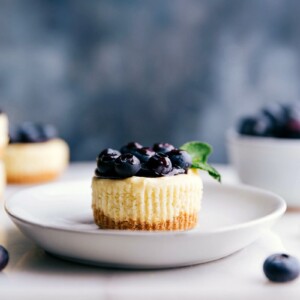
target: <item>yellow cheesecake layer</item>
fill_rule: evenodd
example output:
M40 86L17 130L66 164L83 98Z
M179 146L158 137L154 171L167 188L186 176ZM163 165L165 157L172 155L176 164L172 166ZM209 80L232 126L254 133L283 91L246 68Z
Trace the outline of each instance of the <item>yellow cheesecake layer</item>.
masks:
M5 148L8 142L9 137L8 136L8 120L6 115L2 113L1 115L0 113L0 158L2 158L3 157Z
M36 143L23 143L9 144L5 152L4 159L7 175L8 182L13 183L33 183L51 180L57 177L67 166L69 159L69 148L65 141L58 139L54 139L46 142Z
M132 177L125 179L102 179L94 177L92 183L93 198L92 203L95 221L101 228L122 229L130 229L137 230L142 229L149 230L156 229L160 230L187 229L195 227L198 217L203 186L202 181L196 170L190 170L188 174L155 178L141 177Z
M0 198L3 195L6 184L6 176L4 164L1 160L0 163Z

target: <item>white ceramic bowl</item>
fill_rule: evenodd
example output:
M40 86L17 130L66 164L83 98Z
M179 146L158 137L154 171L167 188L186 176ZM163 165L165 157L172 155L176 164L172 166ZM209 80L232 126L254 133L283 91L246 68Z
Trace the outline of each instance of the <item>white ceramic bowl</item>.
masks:
M284 198L290 207L300 207L300 140L272 138L246 136L238 134L235 130L230 130L227 135L227 140L229 159L236 171L240 180L244 183L262 188L267 189L278 194Z

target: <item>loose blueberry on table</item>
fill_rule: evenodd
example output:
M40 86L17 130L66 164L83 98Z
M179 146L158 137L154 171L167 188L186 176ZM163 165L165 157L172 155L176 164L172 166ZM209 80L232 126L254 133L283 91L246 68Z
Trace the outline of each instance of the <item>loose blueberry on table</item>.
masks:
M2 271L7 265L9 260L9 256L8 252L4 247L0 245L0 271Z
M287 254L273 254L266 259L263 265L263 270L266 276L270 281L275 282L286 282L291 281L295 279L299 276L300 270L300 265L298 259L294 257Z
M284 104L274 103L262 108L256 115L243 117L239 121L237 130L240 134L245 135L263 137L290 138L300 138L300 102L289 104Z
M192 142L184 144L179 150L172 145L167 143L157 143L152 146L154 147L144 147L140 144L136 142L131 142L121 148L120 151L109 148L102 150L97 158L97 168L95 172L96 177L111 179L124 179L132 176L145 177L156 177L173 176L181 174L187 174L189 168L196 168L208 171L210 175L219 181L221 178L219 173L206 162L208 157L212 150L209 145L199 142Z

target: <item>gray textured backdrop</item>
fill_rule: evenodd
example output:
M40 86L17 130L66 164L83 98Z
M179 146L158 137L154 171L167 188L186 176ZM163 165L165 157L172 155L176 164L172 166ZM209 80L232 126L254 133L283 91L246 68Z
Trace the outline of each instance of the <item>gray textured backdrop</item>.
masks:
M212 160L216 162L226 161L224 134L240 114L253 111L264 103L275 101L288 101L300 98L299 72L300 28L300 0L259 0L245 1L237 0L203 1L163 0L159 1L111 0L106 1L0 0L0 106L6 110L13 124L25 120L45 121L56 124L61 134L71 144L73 160L94 159L99 150L108 146L117 147L128 141L134 140L146 144L159 141L166 141L179 145L188 140L200 139L211 143L215 150Z

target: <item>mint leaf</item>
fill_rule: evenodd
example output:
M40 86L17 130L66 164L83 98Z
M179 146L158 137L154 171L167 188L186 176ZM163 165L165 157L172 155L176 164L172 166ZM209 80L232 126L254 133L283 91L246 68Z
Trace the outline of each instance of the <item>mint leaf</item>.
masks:
M192 164L192 168L195 168L203 170L208 172L210 176L217 180L219 182L221 182L221 176L219 172L214 168L210 165L206 163L196 162Z
M205 143L194 141L186 143L179 148L186 151L191 155L192 158L192 161L203 162L204 164L207 160L212 151L212 147L209 145Z
M192 141L184 144L179 148L186 151L191 155L192 159L192 166L190 167L200 169L208 172L210 176L211 176L218 181L221 182L221 176L217 170L207 163L207 160L209 156L212 152L212 147L208 144L196 141Z

